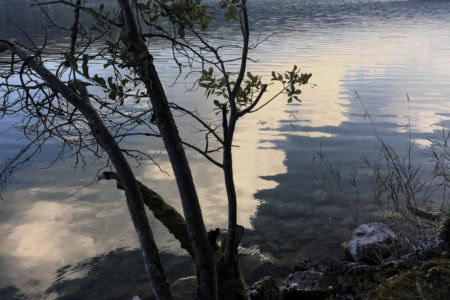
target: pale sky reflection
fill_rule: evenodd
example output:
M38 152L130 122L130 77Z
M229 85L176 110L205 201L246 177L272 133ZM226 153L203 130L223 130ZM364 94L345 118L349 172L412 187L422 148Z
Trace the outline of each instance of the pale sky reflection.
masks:
M21 266L15 268L15 275L8 274L16 284L24 284L21 273L25 271L27 279L34 278L49 283L54 276L57 267L95 255L96 251L93 238L78 228L79 224L72 222L73 218L85 214L89 208L77 207L73 204L44 201L38 201L31 204L31 208L25 209L21 216L17 216L9 223L0 224L1 239L0 248L0 254L16 262ZM80 222L84 222L81 218Z
M450 79L445 51L438 52L434 47L442 44L442 33L436 36L411 28L397 36L392 35L392 29L383 26L373 31L354 31L328 39L324 36L280 41L275 36L257 50L259 61L252 73L267 76L273 71L291 70L295 63L305 72L313 73L311 80L317 87L303 89L302 102L295 112L289 111L284 99L280 99L257 113L247 116L239 122L235 138L234 159L235 179L239 202L238 223L251 228L250 221L257 211L260 201L253 196L259 190L276 188L277 182L260 178L287 172L285 149L277 149L277 141L285 141L287 132L280 130L280 120L295 120L295 125L306 126L311 130L294 134L311 137L335 137L332 133L320 132L319 127L337 127L357 115L357 122L363 122L363 109L355 98L354 87L358 91L376 122L388 122L401 125L392 129L406 134L410 122L412 131L429 133L442 129L440 125L445 117L435 111L450 112L450 100L444 96L450 93ZM39 171L23 180L26 184L12 188L5 194L6 202L0 204L5 219L0 225L0 257L8 260L7 275L0 279L22 286L32 277L46 282L54 278L56 268L120 246L138 246L122 193L117 191L113 182L104 182L78 190L90 180L81 181L67 171L67 166L52 166L52 176L39 176L49 171ZM206 222L208 227L227 227L227 200L221 170L197 155L191 153L191 164ZM155 165L147 165L137 171L140 180L158 192L181 212L181 205L169 161L161 159L159 163L168 174L164 173ZM158 222L151 221L160 250L175 249L174 242ZM420 147L430 146L426 139L415 139ZM432 77L423 80L422 70L426 70ZM159 72L165 73L170 66L163 64ZM412 98L406 101L406 92ZM184 97L181 87L180 98ZM427 85L433 85L433 91Z
M11 251L18 257L28 258L27 262L32 266L34 261L44 262L57 261L61 264L66 263L66 257L83 257L90 256L95 254L95 248L93 245L93 238L80 233L77 228L79 224L71 222L75 216L86 214L89 209L86 207L77 207L73 204L42 201L38 201L29 209L24 213L22 221L25 224L15 225L9 236L9 246L15 250ZM64 245L75 242L77 248L64 247Z
M33 175L45 177L47 182L46 186L41 187L31 186L5 190L2 210L8 218L0 224L0 257L7 258L8 263L15 266L4 280L27 289L27 282L31 279L38 279L44 286L51 282L57 268L91 257L119 246L137 246L136 238L131 225L122 192L116 190L114 184L109 187L100 183L90 187L74 186L68 188L65 184L66 179L57 181L58 172L52 176L40 174L41 170L33 170ZM30 172L17 173L19 177L29 178ZM59 170L57 165L54 170Z
M281 97L276 101L257 113L248 115L244 118L239 120L235 137L235 145L238 145L233 150L236 189L238 196L238 223L251 228L250 219L256 212L259 202L253 195L259 190L276 188L277 182L263 179L260 177L286 173L288 168L284 165L285 155L283 150L277 149L273 142L285 139L284 133L277 130L280 126L280 120L292 120L291 112L287 110L286 99ZM306 125L311 127L332 126L338 126L348 119L346 115L346 108L342 105L343 101L336 101L340 91L340 75L346 70L342 68L330 70L329 64L318 63L303 70L320 73L314 83L320 86L326 86L325 95L323 90L318 91L321 101L312 101L316 96L316 90L308 87L304 88L304 100L298 111L300 116L306 116L306 120L295 121L299 125ZM222 171L202 158L196 159L190 164L197 186L206 224L212 227L225 227L227 223L227 204ZM149 182L173 205L181 211L181 207L168 162L162 162L162 169L169 170L170 176L160 172L159 168L153 165L147 166L141 176ZM301 64L295 60L300 58L287 56L285 60L276 65L278 70L290 70L294 63ZM299 132L299 134L311 137L331 137L333 134L317 131ZM268 99L276 93L276 87L272 87L265 97ZM258 69L258 74L270 73L271 69ZM172 186L168 191L163 186L172 180ZM262 130L268 128L272 130Z
M282 150L275 149L274 144L268 141L282 140L286 138L276 131L268 131L260 130L268 127L279 127L279 120L288 116L283 107L279 107L270 111L267 115L261 114L251 115L239 121L235 138L235 147L233 151L236 189L238 197L238 223L246 227L251 227L250 218L255 214L259 201L252 196L260 189L274 188L277 184L273 181L263 179L259 177L287 172L283 163L285 156ZM227 201L222 170L215 166L198 155L188 151L191 158L190 164L194 179L197 185L197 190L203 211L203 216L208 227L226 227L227 221ZM163 161L159 163L161 168L169 173L169 175L162 173L156 165L148 165L140 176L144 182L161 194L166 200L181 212L182 210L177 190L169 162ZM262 118L266 122L259 122Z
M364 109L356 99L354 91L358 92L372 116L391 114L391 118L383 116L382 120L403 124L410 122L412 131L431 133L441 128L444 118L435 111L450 111L450 101L446 96L450 89L448 83L450 79L447 65L439 62L445 61L446 54L437 55L431 46L441 44L439 35L433 36L423 32L412 32L401 40L391 36L388 32L377 31L371 32L351 33L352 40L344 39L338 43L320 43L314 47L314 54L296 50L297 45L283 44L283 60L278 59L276 66L271 63L264 65L267 58L262 58L257 71L260 73L274 71L289 70L295 64L304 71L314 73L310 81L318 86L311 89L305 88L302 95L303 102L297 114L300 126L320 127L325 126L338 126L343 122L348 120L348 112L352 111L364 114ZM262 52L262 56L271 57L273 52L280 51L276 38L273 44L270 40ZM430 78L424 79L423 68L438 79L432 81L442 87L437 90L428 88ZM364 52L361 48L345 45L354 43L359 33L364 43ZM412 44L416 41L419 45L425 39L428 43L415 47L404 47L405 38ZM407 76L403 73L406 66L412 69ZM397 127L398 132L404 132L403 127ZM408 93L411 101L406 101Z

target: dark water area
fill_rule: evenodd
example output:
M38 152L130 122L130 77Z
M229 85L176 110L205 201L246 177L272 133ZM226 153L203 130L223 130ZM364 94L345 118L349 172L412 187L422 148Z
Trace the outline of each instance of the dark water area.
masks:
M340 244L347 239L354 225L379 218L380 210L375 203L363 159L377 159L380 155L376 134L399 153L407 153L409 144L415 143L413 164L426 172L430 169L430 138L450 128L450 1L309 0L255 0L248 3L254 39L259 33L269 38L250 55L259 61L249 66L251 72L270 78L271 71L289 70L295 63L305 72L311 72L314 86L304 87L301 104L287 104L283 98L265 109L244 119L238 124L234 154L239 206L238 220L247 230L242 245L281 266L288 266L305 256L315 259L344 256ZM60 147L55 144L49 146L31 162L15 173L2 193L4 200L0 201L0 299L113 299L123 299L148 290L138 251L134 249L138 245L121 192L110 182L95 182L94 177L102 161L93 161L84 169L73 170L69 152L66 160L47 168ZM222 175L218 169L194 153L188 153L208 228L225 227L227 207ZM136 169L137 178L160 193L170 204L181 210L175 183L161 141L137 139L129 142L151 153L167 173L161 173L158 167L148 163ZM177 70L171 59L171 50L163 43L151 44L158 71L166 86L169 98L178 103L196 108L204 115L213 117L211 101L205 100L201 92L184 93L189 80L170 86L177 75ZM27 1L0 1L0 38L26 40L8 18L19 24L37 43L41 43L45 18L37 9L24 5ZM192 267L177 243L156 220L151 221L171 281L193 274ZM19 131L9 129L14 120L0 120L0 164L16 153L24 141ZM235 40L238 35L235 27L220 22L210 29L224 43ZM196 134L189 120L179 119L178 124L184 139L200 144L204 138ZM57 29L48 32L48 49L56 49L68 41L67 35ZM341 191L326 169L325 160L341 171ZM254 263L246 261L244 268L250 282L258 274L265 275L263 269L256 270ZM71 24L67 12L56 9L49 12L61 24ZM359 168L357 192L350 182L354 168ZM96 72L107 76L100 63ZM440 197L435 195L435 205L439 207Z

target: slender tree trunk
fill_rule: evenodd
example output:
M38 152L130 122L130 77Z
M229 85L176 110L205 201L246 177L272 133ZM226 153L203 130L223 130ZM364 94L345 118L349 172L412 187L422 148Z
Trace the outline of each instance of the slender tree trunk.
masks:
M108 155L117 171L120 180L124 188L126 196L128 208L140 243L146 270L151 280L153 289L157 299L164 300L173 300L161 263L157 247L153 237L137 182L131 169L121 150L89 100L86 88L82 86L77 86L77 82L74 83L77 93L61 81L46 68L17 45L9 42L6 46L16 55L18 56L41 77L54 92L60 94L71 104L82 113L87 120L92 133L95 137L102 148ZM5 44L0 42L0 49L5 49Z
M242 52L241 63L240 70L234 86L229 96L228 101L230 105L230 118L227 126L226 115L226 109L223 114L224 122L224 157L223 161L225 181L227 191L229 216L228 231L228 240L225 253L226 262L229 263L236 261L237 257L237 247L236 243L237 233L237 200L233 176L232 155L232 145L235 128L238 117L238 109L236 103L236 98L238 94L238 91L244 79L247 62L249 41L249 28L247 11L246 6L247 0L242 1L243 6L242 10L243 14L243 19L241 19L241 28L244 40Z
M74 22L71 28L71 46L70 53L72 56L76 53L75 52L77 37L79 30L79 24L80 12L81 0L77 0L76 2L77 8L75 8L74 13L75 14L74 18Z
M162 85L153 63L153 58L149 53L145 43L139 32L135 17L131 8L129 0L118 0L126 28L126 41L129 50L133 55L136 61L136 70L145 85L151 101L156 123L159 129L169 156L177 183L190 238L195 257L199 287L199 298L202 300L213 300L217 299L217 277L215 257L213 246L208 242L207 235L197 194L190 169L178 131L174 120Z
M232 159L232 151L231 147L226 138L224 147L223 162L224 177L228 201L228 231L225 252L225 257L226 263L231 264L236 262L237 258L237 247L236 243L237 227L237 199L234 181Z

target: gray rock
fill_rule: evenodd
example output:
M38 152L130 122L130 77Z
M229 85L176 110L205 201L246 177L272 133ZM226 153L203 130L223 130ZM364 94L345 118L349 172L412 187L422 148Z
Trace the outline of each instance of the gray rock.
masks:
M445 220L440 228L440 230L439 235L441 239L449 245L450 245L450 218L449 218Z
M351 263L346 266L343 272L346 274L351 274L355 275L369 273L367 272L373 271L373 267L363 263Z
M323 273L315 271L305 271L303 272L296 272L289 275L288 278L281 283L280 288L284 300L305 299L324 299L329 295L329 290L321 288L321 280L323 277Z
M196 299L197 285L197 280L196 276L188 276L190 277L181 278L172 283L170 287L171 291L172 291L173 297L176 300L185 300Z
M392 246L396 240L396 235L387 225L376 221L375 223L363 224L354 229L351 240L346 245L346 257L356 262L381 263L383 258L387 257L391 254Z
M340 295L337 295L335 296L335 300L353 300L355 299L353 295L351 294L344 294Z
M417 257L420 259L424 260L429 259L434 257L438 257L446 250L448 246L446 242L442 240L439 236L433 236L435 237L426 238L421 241L417 249Z
M238 248L238 253L240 257L240 259L247 257L253 257L258 261L261 263L275 263L275 259L272 257L268 255L261 253L261 251L258 246L242 247L244 246L239 245Z
M251 299L252 300L277 300L281 299L281 294L280 289L276 281L270 276L267 276L262 279L258 281L251 285L248 289L248 293Z
M345 277L346 276L340 275L339 274L336 278L336 282L335 283L336 287L335 287L337 292L343 294L350 293L352 288L351 285Z
M305 271L313 267L313 265L310 259L306 258L300 258L294 266L294 270L297 271Z

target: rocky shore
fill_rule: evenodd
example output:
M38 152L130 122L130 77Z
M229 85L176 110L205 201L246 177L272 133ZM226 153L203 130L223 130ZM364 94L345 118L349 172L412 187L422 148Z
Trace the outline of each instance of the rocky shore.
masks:
M449 252L450 236L450 219L443 223L440 233L422 240L417 247L401 247L397 242L397 235L386 225L379 222L359 225L353 232L352 238L345 246L346 260L326 260L317 264L305 257L297 262L284 280L277 280L271 276L266 276L248 287L251 300L337 299L345 300L358 299L450 299L450 256Z
M408 246L400 245L399 238L387 225L379 222L363 224L354 229L351 239L344 245L343 254L344 259L325 259L319 262L312 261L308 258L299 259L293 266L280 266L274 261L258 252L256 248L240 248L241 259L240 263L246 282L250 283L248 290L251 300L338 300L375 299L383 300L422 299L438 300L450 299L450 219L443 223L438 233L422 239L415 248L412 244ZM195 294L197 281L195 276L181 278L172 283L171 288L176 300L195 299ZM145 299L135 296L133 300Z

